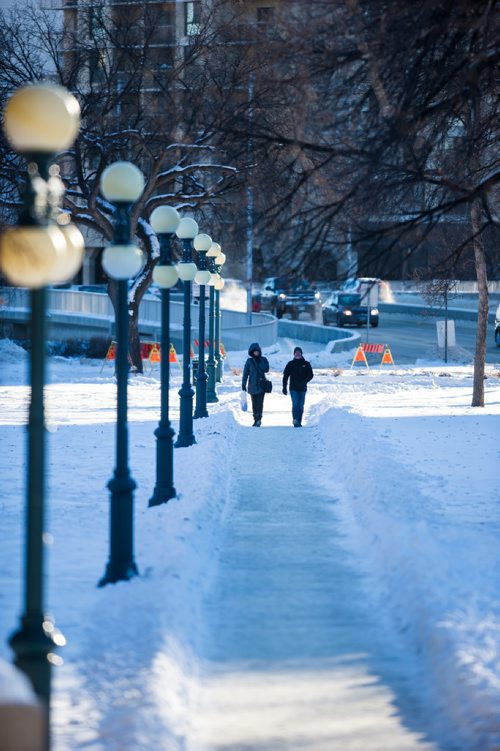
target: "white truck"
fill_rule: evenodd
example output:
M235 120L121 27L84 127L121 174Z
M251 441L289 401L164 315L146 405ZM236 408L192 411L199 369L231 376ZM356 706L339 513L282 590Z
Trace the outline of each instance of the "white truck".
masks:
M377 307L379 303L379 293L380 279L378 278L363 277L359 278L354 278L346 280L342 286L342 290L360 294L361 298L360 302L362 306L365 306L373 308Z

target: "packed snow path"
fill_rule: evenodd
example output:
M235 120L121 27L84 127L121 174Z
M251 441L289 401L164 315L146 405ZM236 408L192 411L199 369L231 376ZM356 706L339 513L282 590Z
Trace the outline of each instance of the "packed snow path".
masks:
M206 602L206 617L210 635L204 662L203 688L194 748L261 751L310 749L316 751L401 751L439 748L424 738L425 724L393 648L384 638L363 595L359 574L353 570L341 541L334 500L315 480L317 462L324 462L323 471L336 471L334 453L322 451L317 427L298 429L282 426L290 420L289 413L271 413L268 406L261 428L240 427L231 475L234 479L221 546L220 570Z

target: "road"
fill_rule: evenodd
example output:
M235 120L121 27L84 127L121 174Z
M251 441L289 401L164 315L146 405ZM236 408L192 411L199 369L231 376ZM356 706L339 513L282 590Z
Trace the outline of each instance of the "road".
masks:
M411 364L420 359L427 360L436 360L438 356L436 326L435 322L415 320L409 317L405 320L385 314L381 319L378 329L370 328L367 334L366 328L345 327L346 331L355 331L360 334L363 341L385 344L389 346L396 365ZM470 353L470 359L472 362L475 346L476 332L474 323L459 321L455 321L456 343L457 347ZM500 365L500 348L496 347L493 337L493 329L490 324L488 332L486 360L488 364ZM453 363L453 350L450 349L448 362ZM321 348L325 345L313 346L311 342L311 349ZM460 362L464 361L464 357L460 357Z
M411 363L418 359L427 359L431 356L437 354L437 338L435 321L396 320L390 316L384 316L380 321L380 326L376 329L370 328L367 335L366 328L357 330L362 336L362 340L386 344L390 347L395 362L400 364ZM476 336L475 326L463 321L455 321L456 344L459 349L469 351L472 359L474 353ZM486 362L492 364L500 364L500 348L496 347L493 338L493 331L491 327L488 333L487 345ZM453 350L450 349L450 356L449 361L453 362Z

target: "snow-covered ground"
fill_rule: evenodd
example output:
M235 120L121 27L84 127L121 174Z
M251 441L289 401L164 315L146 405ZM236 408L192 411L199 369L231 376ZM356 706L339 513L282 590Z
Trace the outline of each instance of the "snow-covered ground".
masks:
M352 352L333 356L319 350L309 355L315 372L306 401L306 426L301 432L290 428L290 440L304 442L305 467L294 464L277 478L275 467L287 459L290 401L280 393L281 372L295 343L283 342L267 351L275 390L266 400L263 431L275 431L276 440L266 440L266 452L249 457L250 469L294 495L298 474L308 476L332 498L342 546L360 574L366 602L394 649L423 711L423 731L438 749L490 751L500 749L500 499L498 491L500 372L487 368L485 409L471 409L472 366L418 362L412 368L351 369ZM240 410L239 384L246 353L230 353L217 405L210 405L210 418L195 421L196 446L175 451L175 483L179 497L162 507L147 508L155 479L155 439L160 397L159 373L131 377L129 389L130 465L138 486L135 495L136 561L141 575L130 582L96 588L108 558L108 482L114 466L115 384L111 367L98 362L51 358L47 391L48 460L48 608L69 643L61 652L65 664L55 670L52 720L55 751L171 751L197 751L197 708L203 704L202 657L209 637L205 603L213 596L220 558L224 555L224 531L232 523L235 458L250 429L251 417ZM0 559L0 658L11 660L7 637L17 627L22 606L22 568L25 480L25 428L28 400L26 352L7 341L0 341L1 508ZM180 368L172 367L171 419L177 430ZM217 746L230 751L258 749L242 742ZM365 751L364 745L341 747ZM301 748L324 748L311 742Z

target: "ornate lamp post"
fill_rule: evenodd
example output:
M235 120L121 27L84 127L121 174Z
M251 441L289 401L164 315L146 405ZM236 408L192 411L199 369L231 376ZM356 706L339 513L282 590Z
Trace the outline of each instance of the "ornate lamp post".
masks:
M223 363L223 359L220 352L220 334L221 324L220 301L220 293L224 286L224 281L220 276L221 269L226 260L226 257L224 253L220 252L214 262L218 277L214 284L215 292L215 347L216 369L216 381L220 383L222 381Z
M176 266L179 277L184 283L184 307L183 330L183 382L179 391L180 401L180 414L179 431L175 447L188 447L196 442L193 433L193 398L194 392L191 386L190 372L191 366L190 360L191 338L191 294L192 282L197 272L196 264L192 262L192 249L193 241L198 233L198 225L192 218L186 217L181 219L176 232L177 237L183 241L183 254L182 261Z
M130 221L131 205L141 196L144 186L144 178L140 170L130 162L116 162L105 169L101 177L101 191L104 197L115 206L114 243L104 249L102 261L103 268L110 278L117 280L117 298L115 309L117 346L116 356L117 404L116 440L116 463L113 477L108 484L110 492L110 541L109 560L104 574L98 586L129 579L138 574L133 552L133 494L136 484L130 474L128 463L128 441L127 408L129 318L128 313L128 280L139 272L144 262L142 251L131 242Z
M207 363L208 384L207 385L207 403L213 403L219 402L216 391L216 372L215 349L215 290L214 285L218 277L216 271L215 260L221 251L220 244L213 242L207 253L207 257L211 274L209 300L209 353Z
M173 441L174 431L169 420L169 385L170 365L169 361L170 341L170 289L176 282L178 278L178 273L171 260L171 243L180 221L180 216L175 208L167 206L161 206L153 211L150 218L151 226L158 236L160 247L160 259L153 271L153 280L161 290L161 361L160 365L161 383L161 408L159 426L154 432L157 439L156 450L156 484L151 498L148 503L150 507L165 503L176 495L173 479Z
M212 244L212 239L206 234L198 234L194 240L194 248L197 250L199 259L199 269L195 277L195 281L199 284L200 291L199 300L199 333L198 337L199 341L199 359L197 376L196 381L196 406L194 414L195 419L204 417L208 417L207 404L207 374L205 370L205 356L204 352L205 336L205 287L211 280L211 273L206 267L206 255Z
M72 225L58 225L58 221L68 221L67 215L58 214L60 201L64 192L57 165L52 164L56 153L67 149L78 134L80 109L76 98L61 86L33 85L18 89L8 101L4 114L4 131L11 144L28 162L27 184L23 192L23 210L17 226L7 229L0 239L0 268L12 284L29 288L31 303L30 401L27 437L27 481L24 582L24 610L19 628L10 639L17 666L27 674L46 709L46 748L50 746L49 727L51 665L62 661L54 653L54 648L66 642L44 609L45 558L44 554L46 453L44 404L46 317L46 285L60 283L71 279L81 265L84 249L82 234Z

